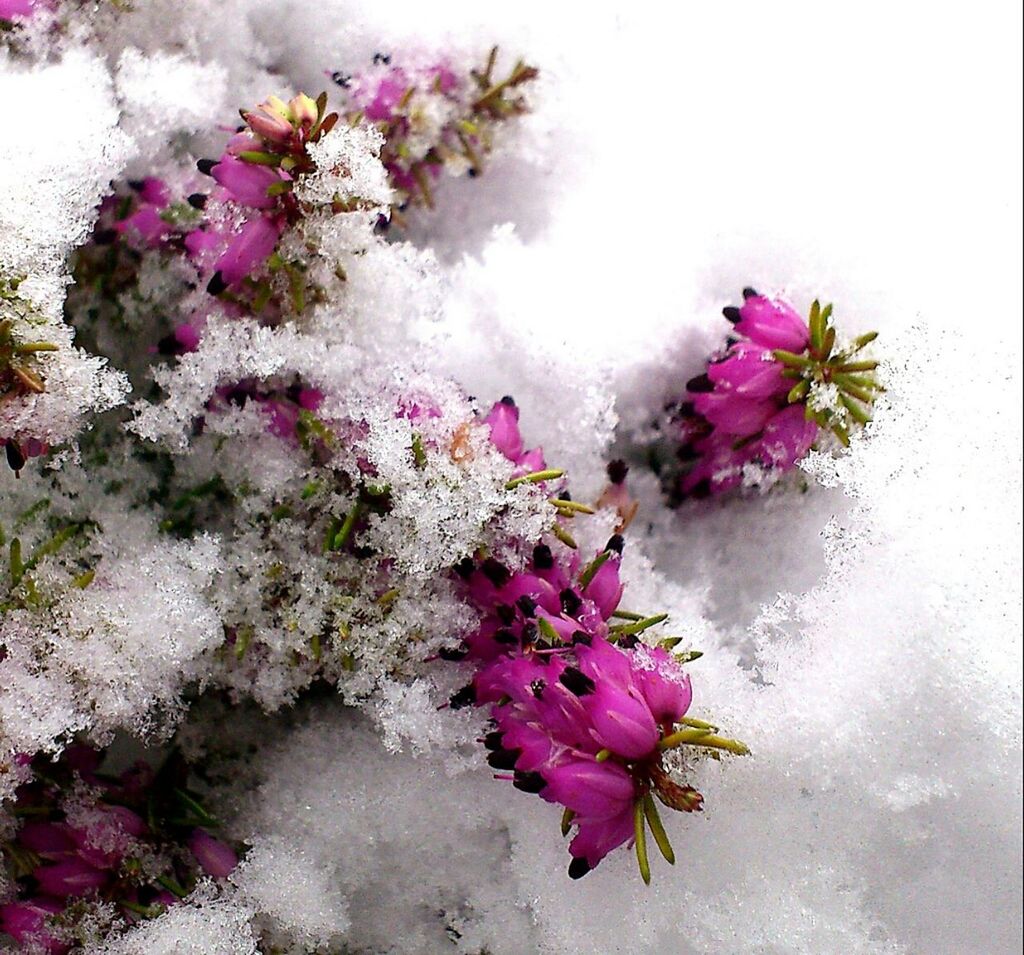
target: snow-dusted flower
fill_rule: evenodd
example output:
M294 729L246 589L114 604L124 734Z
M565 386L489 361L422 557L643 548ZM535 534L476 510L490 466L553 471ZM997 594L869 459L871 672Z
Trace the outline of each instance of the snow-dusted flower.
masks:
M497 48L491 50L483 69L460 73L443 58L423 66L392 63L392 56L376 53L372 67L353 75L338 71L329 74L346 92L353 117L377 124L386 139L381 157L396 193L390 220L402 224L402 211L409 205L434 206L433 183L441 174L478 176L483 170L483 160L492 148L495 132L502 123L529 110L521 88L537 77L539 71L519 60L505 78L496 77Z
M667 861L675 859L652 797L656 796L668 807L686 811L700 809L702 798L696 791L674 780L661 762L665 751L684 744L744 754L743 744L718 736L711 725L687 718L693 691L682 664L694 654L678 657L669 651L679 640L670 637L663 646L647 646L637 636L663 620L665 616L644 617L619 609L625 588L619 574L624 540L618 533L586 564L575 549L537 543L526 566L515 571L492 557L465 558L456 568L467 598L481 613L480 625L459 644L440 653L443 659L470 662L477 669L470 683L451 697L450 706L488 706L493 730L485 737L489 765L521 789L563 806L563 833L577 830L570 846L572 878L587 874L608 852L633 839L643 880L651 878L645 840L648 826ZM513 462L524 454L516 405L509 397L495 405L485 420L493 443ZM618 465L609 472L621 482L625 470Z
M55 765L44 756L32 761L32 777L17 790L13 811L22 821L4 852L9 877L20 880L17 897L0 907L0 927L23 945L34 945L48 952L63 953L70 949L75 925L81 920L109 919L110 903L128 924L153 916L187 896L202 873L221 880L233 870L238 860L233 848L207 831L215 822L187 784L188 768L173 752L158 774L141 762L114 777L98 771L104 754L88 746L72 745Z
M833 307L814 302L806 322L788 303L761 295L748 287L741 307L726 307L723 312L741 338L732 340L723 352L709 360L706 372L687 383L688 400L682 407L680 427L682 442L680 457L688 464L680 484L683 496L703 496L727 491L743 482L746 468L753 465L774 473L790 470L812 447L823 432L831 432L845 445L851 430L869 420L869 408L879 387L873 375L878 362L855 357L876 335L865 334L847 344L837 344L835 328L830 322Z

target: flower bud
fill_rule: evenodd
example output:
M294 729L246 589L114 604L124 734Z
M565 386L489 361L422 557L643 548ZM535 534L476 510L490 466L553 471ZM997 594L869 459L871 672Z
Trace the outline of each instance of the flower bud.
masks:
M238 857L232 848L222 841L215 838L201 828L195 828L188 840L188 847L201 867L208 875L219 879L226 878L238 864Z

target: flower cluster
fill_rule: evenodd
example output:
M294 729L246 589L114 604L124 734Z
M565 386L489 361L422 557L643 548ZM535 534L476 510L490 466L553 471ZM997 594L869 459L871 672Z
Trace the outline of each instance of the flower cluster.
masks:
M477 176L483 172L483 160L492 149L496 129L504 122L529 110L521 87L538 77L538 70L519 59L503 79L495 75L498 49L492 47L483 69L461 74L445 60L421 67L393 64L391 55L376 53L372 67L354 75L336 71L328 75L346 92L354 121L363 119L377 125L385 138L381 156L395 194L390 219L401 225L403 212L409 205L434 208L433 183L441 174Z
M490 754L487 762L517 787L563 807L563 836L574 828L569 875L577 879L591 870L612 850L633 839L642 878L650 882L647 827L668 863L675 859L653 797L672 809L690 812L701 809L702 797L696 790L674 779L662 757L684 743L710 753L747 753L744 744L717 735L715 726L686 716L692 699L691 683L682 666L700 653L672 653L680 638L668 638L653 646L640 642L639 635L665 620L665 615L647 617L619 609L624 590L619 571L624 539L617 533L585 566L563 530L560 544L537 543L524 570L513 571L493 557L466 558L455 569L463 581L466 598L483 613L479 627L458 646L441 651L443 659L471 661L477 669L471 682L451 698L451 706L488 706L493 729L483 741ZM488 416L493 440L511 460L522 461L525 456L514 404L506 398ZM557 499L568 515L593 510L564 496ZM561 476L561 472L538 470L528 476L542 481ZM530 452L532 465L544 467L540 449ZM617 466L614 477L625 478Z
M129 924L154 916L187 897L202 876L224 879L239 861L232 847L209 832L218 824L188 785L188 766L173 751L158 771L141 761L115 776L100 769L104 754L88 746L69 746L56 764L41 756L30 762L30 779L18 788L12 811L21 824L3 847L4 863L17 889L17 898L0 905L0 929L24 946L60 955L83 941L99 925Z
M746 288L742 307L725 307L724 314L736 330L725 350L709 359L706 372L686 384L689 397L680 411L681 459L687 466L680 485L683 496L699 497L721 493L739 485L752 471L783 472L792 469L825 433L831 433L845 446L852 429L870 420L869 409L880 387L874 375L878 362L857 356L877 335L871 332L844 343L838 342L835 326L831 324L832 307L814 302L806 321L787 303Z

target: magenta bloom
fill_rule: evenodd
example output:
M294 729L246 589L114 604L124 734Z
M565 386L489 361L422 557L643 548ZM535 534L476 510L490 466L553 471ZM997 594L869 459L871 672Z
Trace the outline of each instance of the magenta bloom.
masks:
M680 458L688 464L681 479L682 496L718 494L740 484L748 466L779 472L789 470L808 453L822 432L832 431L843 445L848 443L850 429L869 420L867 409L879 387L872 376L878 362L855 359L856 353L876 337L871 332L838 349L835 329L830 323L832 308L815 302L806 321L787 303L744 289L744 305L722 310L743 340L732 340L723 353L709 360L706 373L688 381L689 401L683 405L680 423Z
M573 860L569 867L570 877L578 878L597 866L608 853L633 839L634 835L633 804L631 800L618 814L605 818L582 816L573 821L578 831L568 847Z
M592 759L570 757L544 773L549 787L548 793L553 799L582 817L594 820L606 820L622 814L631 808L636 794L636 784L628 771L617 763L609 761L599 763Z
M275 197L268 196L267 191L274 184L282 181L282 177L276 169L243 161L226 153L211 170L211 175L228 193L231 199L241 204L260 209L273 208L278 201Z
M238 858L233 849L225 843L215 838L202 829L196 827L188 841L188 847L204 871L210 876L220 879L226 878L238 864Z
M801 352L809 344L809 329L806 321L787 303L760 295L747 289L744 293L744 304L737 311L736 331L756 344L769 349L783 349L794 352ZM727 316L732 320L731 310Z
M494 405L488 415L483 419L483 423L489 426L492 444L509 460L517 466L517 472L528 473L543 470L545 466L543 454L540 448L525 450L519 427L519 410L511 396L506 396Z
M0 19L11 20L15 18L29 18L40 10L53 8L53 0L0 0Z
M0 905L0 931L7 933L18 943L26 947L34 945L46 952L61 955L70 948L70 944L57 941L45 927L47 918L62 911L62 905L55 900L42 897L35 897L25 901L9 903Z
M135 194L135 208L129 215L113 224L114 228L121 236L139 241L143 247L158 248L171 234L174 228L163 218L162 213L170 203L170 196L167 186L160 178L148 177L138 183L133 183Z
M283 231L283 224L277 219L261 215L256 215L245 223L237 234L233 236L225 250L215 264L214 288L235 286L245 278L256 272L273 252ZM218 275L221 282L216 282Z
M87 895L102 888L109 880L109 873L91 865L81 858L70 856L57 862L38 866L32 873L37 881L39 888L44 894L58 898L79 897Z
M631 661L634 684L643 697L657 724L671 724L677 722L686 714L692 700L692 690L689 677L672 654L663 648L638 645L633 652Z

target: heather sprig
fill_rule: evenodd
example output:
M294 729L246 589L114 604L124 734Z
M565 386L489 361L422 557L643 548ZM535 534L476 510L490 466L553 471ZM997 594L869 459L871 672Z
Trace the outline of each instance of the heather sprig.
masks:
M651 646L640 639L666 620L666 614L647 616L620 608L625 588L619 576L624 537L617 533L587 562L563 525L593 509L566 496L551 498L556 512L549 540L535 544L525 567L517 570L483 552L462 560L455 569L467 600L481 612L479 626L458 644L441 650L442 659L467 662L476 668L472 680L449 700L451 707L488 706L492 729L483 740L489 765L517 788L563 806L562 834L571 833L569 876L579 879L615 848L632 840L642 880L651 881L647 831L666 860L673 864L674 854L654 800L675 811L700 811L703 797L664 764L665 753L683 747L698 755L746 754L744 744L720 735L712 724L687 717L693 693L684 665L700 657L699 651L675 651L682 638L666 636ZM488 417L494 443L514 462L525 456L518 426L518 409L508 397L497 404ZM620 504L626 468L619 461L609 467L611 507ZM561 478L561 470L533 471L542 480ZM534 450L536 464L544 468L541 450ZM628 519L635 515L635 504L628 502Z
M200 878L224 879L239 862L231 845L211 833L219 826L189 782L189 767L177 751L172 751L157 770L141 760L116 775L102 768L106 754L87 745L70 745L55 763L45 756L21 760L28 765L29 778L17 789L11 812L18 825L12 836L2 844L4 866L17 889L15 898L0 906L0 929L22 944L60 955L86 940L83 934L104 923L108 931L154 917L187 898Z
M503 76L498 70L498 47L492 47L482 68L462 72L445 59L423 66L392 62L391 55L376 53L371 68L352 74L338 71L328 74L344 90L350 104L349 121L374 123L385 138L381 155L395 193L389 220L401 226L405 221L403 213L411 206L435 207L434 183L441 174L480 176L500 125L530 110L524 88L538 76L538 70L519 59Z
M749 474L779 474L793 469L798 461L830 434L846 447L852 432L869 421L871 405L882 388L875 374L879 363L862 352L877 336L873 331L846 342L839 339L832 320L833 306L813 302L806 320L783 300L766 297L747 287L742 307L727 306L722 312L735 327L735 334L723 351L710 359L705 373L687 382L688 400L681 405L678 418L684 471L680 485L682 495L698 497L721 493L742 483Z

